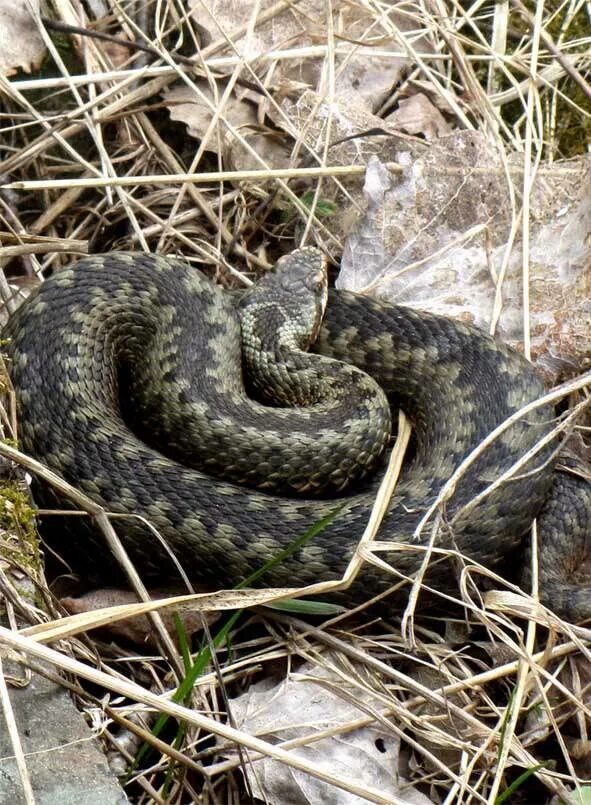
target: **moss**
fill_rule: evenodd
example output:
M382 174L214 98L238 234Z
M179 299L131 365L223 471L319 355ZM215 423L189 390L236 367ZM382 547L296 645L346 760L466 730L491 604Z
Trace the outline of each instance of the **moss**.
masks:
M539 93L544 129L543 157L556 159L571 158L587 152L591 138L591 100L580 85L569 76L565 76L551 86L540 84ZM547 0L544 6L543 29L565 56L588 52L589 23L588 10L581 4L575 14L571 14L571 5L554 0ZM530 57L531 31L530 20L521 14L518 9L512 7L509 16L507 38L507 56L517 55L518 59L527 61ZM524 118L524 103L522 97L503 105L499 112L509 129L519 124L518 135L523 134ZM492 34L492 7L486 3L476 15L472 16L473 24L478 26L482 38L490 42ZM470 55L477 56L482 53L481 41L468 25L462 30L464 50ZM472 63L477 80L486 88L489 67L487 62L477 60ZM539 72L556 60L541 41L540 46ZM499 71L496 75L497 91L512 90L513 84ZM523 0L531 19L535 17L537 3L532 0ZM450 77L462 87L463 81L462 77L454 67ZM514 78L522 82L527 76L514 70ZM584 64L577 67L588 82ZM549 139L551 122L555 127Z
M36 575L40 564L39 542L36 525L36 513L31 504L27 488L19 482L13 481L0 484L0 529L2 533L2 555L4 560Z
M578 83L567 75L556 84L561 95L555 95L553 90L541 92L542 107L547 123L550 113L553 113L556 124L553 141L550 145L554 158L569 158L586 153L591 139L591 100ZM587 9L581 6L575 15L571 15L571 6L553 0L546 3L544 9L544 30L564 53L571 56L588 50L589 22ZM536 3L531 1L524 3L532 15L535 15ZM566 43L572 43L568 48L564 47ZM579 66L584 77L585 71ZM523 24L526 31L528 25Z

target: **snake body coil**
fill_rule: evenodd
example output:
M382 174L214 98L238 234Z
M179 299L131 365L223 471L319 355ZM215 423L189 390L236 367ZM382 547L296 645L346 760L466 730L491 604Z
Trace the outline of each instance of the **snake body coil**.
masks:
M224 588L237 584L335 508L335 500L291 498L229 483L162 454L164 437L155 435L155 448L144 441L153 419L130 411L136 388L146 383L155 406L163 404L168 433L179 432L170 449L183 451L191 412L206 410L214 428L224 433L231 410L244 402L239 326L234 301L193 268L178 260L146 255L112 254L85 258L48 280L13 316L4 331L12 380L17 393L22 448L110 511L140 515L157 528L192 580ZM315 352L355 365L377 381L393 405L401 405L414 425L413 454L403 473L378 536L402 545L384 556L402 576L414 576L422 561L432 525L427 525L418 541L412 541L415 528L443 485L466 456L499 424L544 392L534 369L518 354L484 334L456 322L344 292L331 292ZM490 567L516 547L547 499L553 476L552 444L547 445L513 475L470 504L552 429L554 412L542 405L520 418L470 464L441 512L442 530L435 547L447 547ZM365 527L379 478L346 500L345 506L326 528L264 577L266 586L295 586L339 577ZM589 607L587 590L565 590L555 577L572 535L565 532L556 513L565 505L550 494L548 528L543 531L541 588L553 603L581 617ZM175 577L175 568L164 548L138 517L114 521L134 562L148 576ZM106 549L90 524L80 518L52 518L48 521L73 553L104 566ZM346 599L370 597L393 582L392 577L368 565ZM290 463L290 426L287 420L264 438L278 464ZM36 490L37 502L46 508L67 505L50 488L40 485ZM586 529L587 491L580 482L573 493L580 502L580 531ZM426 580L451 579L449 565L440 561ZM205 401L193 398L190 385L209 394ZM227 451L239 448L238 439L227 438ZM258 414L244 424L256 431ZM315 437L322 452L323 429ZM162 389L154 386L156 376L165 381ZM330 428L339 429L333 415Z

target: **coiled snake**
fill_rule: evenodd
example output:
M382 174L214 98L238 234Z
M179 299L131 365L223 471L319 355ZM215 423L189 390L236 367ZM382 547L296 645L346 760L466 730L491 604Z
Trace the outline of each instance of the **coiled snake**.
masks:
M352 421L345 421L341 398L329 408L315 402L293 425L283 409L245 400L236 300L181 260L141 254L113 254L87 257L46 281L11 318L3 333L18 404L21 447L112 512L139 514L157 528L192 580L222 588L234 586L335 508L335 498L289 497L284 487L322 488L324 480L302 481L303 470L292 456L301 436L320 459L314 471L337 490L352 476L363 476L378 456L360 437L351 452L362 455L361 468L326 471L329 434L342 443L362 419L372 419L363 384ZM413 423L413 454L404 470L378 537L401 544L385 557L401 576L412 577L420 565L431 525L413 542L416 525L457 466L498 424L543 393L543 385L532 367L520 355L486 335L459 323L348 293L332 291L313 352L354 365L378 382L392 405L400 405ZM562 474L553 482L553 444L546 445L512 476L467 506L552 429L554 412L542 405L520 418L473 461L440 512L442 526L436 544L492 567L518 545L536 515L540 515L540 587L546 601L574 618L585 617L591 610L591 598L584 583L567 586L574 540L586 541L587 513L591 508L587 482ZM324 530L273 569L265 579L266 586L292 586L339 578L367 522L380 472L359 491L349 494L341 511ZM174 564L152 532L137 517L114 521L134 562L149 577L175 576ZM52 517L47 521L63 549L99 566L109 564L101 539L86 520ZM397 579L368 565L346 596L349 601L370 597ZM280 493L242 486L236 480L256 483L238 451L250 433L247 456L259 457L263 476L277 476ZM283 285L296 267L311 265L317 273L321 262L318 251L304 248L282 262ZM446 562L438 562L427 577L428 583L453 587L455 576ZM66 506L50 488L37 486L36 499L44 507ZM193 418L206 422L206 436L193 434ZM217 477L225 464L231 466L230 481ZM165 444L174 457L164 456Z

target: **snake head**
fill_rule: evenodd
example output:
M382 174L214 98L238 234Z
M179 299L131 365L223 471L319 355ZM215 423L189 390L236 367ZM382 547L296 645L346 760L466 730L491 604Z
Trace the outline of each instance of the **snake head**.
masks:
M261 350L272 351L271 342L281 348L289 347L305 350L316 340L323 318L328 296L327 262L325 256L316 248L304 247L280 258L272 271L257 282L241 299L238 308L242 326L243 340L253 334L259 340Z

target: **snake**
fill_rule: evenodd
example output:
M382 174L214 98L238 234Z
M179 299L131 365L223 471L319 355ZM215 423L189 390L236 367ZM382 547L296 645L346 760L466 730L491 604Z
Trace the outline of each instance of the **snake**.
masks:
M539 400L546 389L536 370L520 353L469 324L347 291L326 289L321 278L326 265L319 249L305 246L284 257L264 281L293 303L310 292L318 298L309 313L276 311L261 293L226 291L182 258L144 253L117 252L85 256L46 279L10 318L1 336L16 397L20 448L117 517L112 521L129 555L146 580L178 579L178 561L191 581L211 589L231 589L281 553L260 581L266 587L293 587L340 579L366 529L391 446L389 410L403 409L413 428L410 449L378 532L379 562L365 561L353 584L333 597L347 606L384 594L392 606L421 572L425 595L457 591L461 571L474 563L493 572L513 557L523 564L531 523L537 516L539 541L539 587L541 599L566 617L580 620L590 616L591 597L577 552L587 550L591 496L586 479L557 469L556 411ZM64 515L42 517L42 537L92 578L110 579L117 565L92 519ZM73 509L73 504L52 485L38 477L32 488L37 505L42 509ZM251 381L243 344L263 352L264 379ZM280 382L274 360L292 372L277 402L266 398ZM312 317L303 335L292 322ZM258 310L266 307L267 324L259 325ZM374 449L368 439L377 430L379 446ZM318 373L307 362L321 361Z

